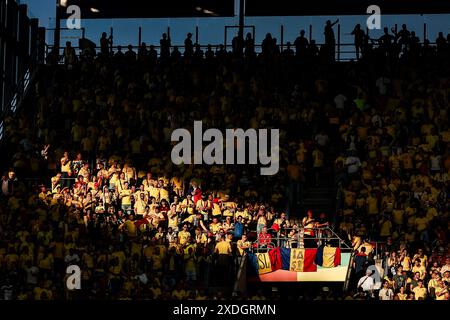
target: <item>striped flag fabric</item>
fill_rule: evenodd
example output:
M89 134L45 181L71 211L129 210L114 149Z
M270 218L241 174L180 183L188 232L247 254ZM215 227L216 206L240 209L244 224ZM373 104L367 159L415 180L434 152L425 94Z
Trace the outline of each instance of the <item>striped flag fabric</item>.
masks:
M277 270L282 269L282 261L280 249L279 247L272 249L268 252L271 264L272 270L272 271L276 271Z
M317 250L317 252L315 260L315 264L320 266L324 268L330 268L335 267L341 264L341 255L340 248L338 247L332 247L321 245Z

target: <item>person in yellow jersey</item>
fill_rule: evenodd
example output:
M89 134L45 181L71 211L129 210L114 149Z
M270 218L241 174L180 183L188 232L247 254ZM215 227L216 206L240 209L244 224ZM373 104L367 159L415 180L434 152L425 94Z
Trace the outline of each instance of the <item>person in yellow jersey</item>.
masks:
M414 259L415 263L413 267L412 268L412 272L415 273L419 273L419 278L422 280L424 280L426 275L426 267L421 264L421 260L418 258Z
M426 254L425 254L423 249L421 248L419 248L417 252L413 257L413 261L416 261L416 259L420 259L421 265L426 268L428 267L428 258Z
M212 221L209 225L209 231L214 234L217 234L220 230L222 227L222 223L219 222L217 217L214 217Z
M221 284L226 284L229 278L230 274L230 267L231 265L230 260L232 249L230 243L226 239L224 235L220 235L218 242L216 244L214 251L216 253L217 257L216 271L220 274L224 275L218 282Z
M185 184L184 180L181 176L179 172L178 171L174 174L176 175L170 179L170 185L172 188L173 193L180 197L182 197L184 196L185 188Z
M195 243L192 243L187 245L184 250L184 254L183 258L184 262L184 269L187 283L191 285L192 285L196 282L197 278L197 258L195 254L195 247L196 247Z
M222 201L218 200L217 201L213 201L212 206L212 216L215 217L221 217L222 215Z
M414 292L415 298L417 300L425 300L427 296L427 290L424 286L423 280L419 280L418 283L418 284L414 289L413 287L412 292Z
M193 199L192 200L192 195L188 194L187 193L186 199L184 199L181 203L182 215L183 217L187 217L193 214L194 214L195 205Z
M435 294L436 300L441 301L448 300L449 294L449 290L447 286L444 281L440 280L435 290Z
M136 221L134 221L134 214L130 214L126 220L126 221L122 223L119 227L119 230L124 231L127 236L132 238L137 236L137 232L138 230L136 226Z
M245 255L248 250L249 248L250 250L251 245L250 240L249 242L246 234L243 234L241 238L237 241L238 257L241 257Z
M129 187L129 186L128 182L124 182L123 187L119 194L119 198L121 201L121 206L122 210L126 213L129 213L131 209L132 205L131 199L132 191Z
M66 187L70 187L70 182L69 177L70 179L72 175L72 171L71 168L72 162L69 157L69 152L65 151L63 156L60 160L61 170L61 178L62 182L61 185L63 188Z
M207 242L207 238L206 233L202 232L202 229L199 227L198 226L195 230L194 240L197 246L198 247L205 246Z
M178 234L179 245L184 246L188 241L191 236L190 231L189 233L188 228L187 224L184 224L181 231Z
M408 293L407 295L405 287L400 287L396 295L399 298L397 299L402 301L407 300Z
M154 299L158 299L160 298L162 293L160 285L155 281L153 281L152 285L149 290L152 294L152 298Z
M181 283L178 283L175 289L173 290L171 295L173 299L178 300L182 300L187 298L188 297L188 293L187 292L183 287Z
M167 201L169 201L169 191L165 184L163 179L159 179L157 185L158 190L159 188L159 199L160 201L164 199Z

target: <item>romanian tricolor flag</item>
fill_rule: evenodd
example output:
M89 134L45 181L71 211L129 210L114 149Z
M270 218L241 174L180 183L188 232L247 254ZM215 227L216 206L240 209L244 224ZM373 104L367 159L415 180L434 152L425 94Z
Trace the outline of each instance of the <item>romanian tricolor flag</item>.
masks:
M317 249L292 248L290 254L290 262L289 271L298 272L313 272L317 271L317 267L314 263L315 258Z
M325 246L321 245L317 250L317 252L315 260L316 265L318 265L324 268L330 268L335 267L341 264L341 255L340 248L338 247L333 247Z

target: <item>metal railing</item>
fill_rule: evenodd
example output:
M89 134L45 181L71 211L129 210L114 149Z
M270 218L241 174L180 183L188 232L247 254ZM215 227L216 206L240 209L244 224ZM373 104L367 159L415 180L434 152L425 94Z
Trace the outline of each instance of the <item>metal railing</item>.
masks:
M269 246L273 247L280 247L289 243L295 243L301 247L305 240L313 240L320 244L327 242L333 241L337 242L340 249L346 251L352 251L353 249L329 227L322 228L285 228L282 230L288 231L295 230L297 231L296 236L292 238L284 236L280 236L281 232L277 232L276 236L274 237L271 236L270 241L267 245L260 245L260 234L258 234L256 241L253 242L252 246L252 250L258 251L262 249L266 250ZM316 236L304 238L304 230L313 230L315 235Z
M336 27L336 35L335 58L336 61L343 62L357 59L354 43L342 43L341 39L344 35L341 31L341 26L339 23ZM281 23L279 34L275 35L281 40L278 44L280 51L283 51L287 44L285 32L285 26ZM233 47L227 43L229 30L239 28L235 25L224 25L224 39L222 45L227 49ZM133 45L133 49L138 48L142 43L143 38L142 33L143 29L140 25L137 31L138 45ZM310 24L305 33L309 41L313 40L313 25ZM111 51L118 46L113 43L114 28L112 26L109 32L110 40L111 38L110 47ZM61 30L76 31L81 31L81 39L85 39L85 28L75 29L61 28ZM256 25L244 25L244 28L251 29L253 41L255 38ZM195 43L199 43L199 39L200 29L198 25L193 27L195 30ZM419 44L423 44L426 39L427 41L427 24L424 22L423 29L423 41ZM169 39L171 36L171 29L168 25L166 33ZM255 50L258 54L260 51L261 45L255 45ZM185 44L181 44L177 45L172 45L171 48L176 47L183 48ZM366 35L370 37L370 29L365 30ZM374 43L378 40L370 38L372 44L377 47ZM396 33L399 27L395 23L394 28ZM316 44L319 49L324 44ZM76 39L76 36L66 37L67 38ZM205 45L201 45L202 49L208 47ZM436 44L430 41L429 45L434 45ZM159 46L155 45L155 49L159 50ZM127 44L121 46L125 48L129 45ZM213 47L217 47L218 45L214 43ZM48 32L55 29L47 29ZM290 42L293 48L293 41Z

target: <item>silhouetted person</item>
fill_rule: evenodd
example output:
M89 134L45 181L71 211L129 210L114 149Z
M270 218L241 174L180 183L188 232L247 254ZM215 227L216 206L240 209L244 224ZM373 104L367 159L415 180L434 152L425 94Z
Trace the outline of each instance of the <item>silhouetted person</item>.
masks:
M420 48L420 40L416 35L414 31L412 31L409 40L409 48L412 53L416 54L419 52Z
M445 37L444 36L443 32L439 32L438 36L436 39L436 49L437 47L438 54L445 52L445 50L447 46L447 41Z
M125 54L126 59L130 62L132 62L136 60L136 54L133 50L133 46L131 44L127 46L128 50Z
M330 20L327 20L324 30L325 42L325 51L328 55L330 60L334 62L335 56L335 45L336 45L334 32L333 27L335 25L339 22L339 19L332 23Z
M300 32L300 36L299 36L295 39L294 44L297 57L298 56L304 57L308 48L309 44L309 42L307 38L305 36L305 30L301 30Z
M184 50L185 48L184 55L186 57L190 57L192 56L194 52L194 48L192 40L192 33L188 33L186 38L184 42Z
M379 46L382 51L385 55L389 55L392 51L393 46L395 38L393 35L389 34L389 29L386 27L385 26L383 35L378 39Z
M404 46L407 46L411 35L410 31L407 28L406 24L402 24L402 29L398 32L396 34L397 43L399 44L401 50Z
M360 57L360 52L363 56L364 52L364 49L365 33L361 28L361 24L357 24L351 34L352 35L354 36L354 43L356 51L356 57L359 61Z
M77 61L77 56L75 50L72 46L70 41L68 41L67 43L66 41L66 46L64 49L64 54L63 52L64 58L64 62L66 66L72 68L73 66Z
M174 46L172 52L170 56L171 56L171 58L175 60L179 60L180 59L182 55L178 48L178 46Z
M114 59L119 65L122 64L122 63L124 59L124 54L122 50L122 46L119 45L117 48L117 51L114 55Z
M255 52L254 44L254 40L251 33L247 33L246 38L244 42L244 48L245 46L244 53L246 57L250 57L254 56Z
M205 57L207 60L211 60L215 58L214 57L215 55L213 50L212 49L212 45L210 44L208 44L207 49L205 53Z
M291 42L288 41L286 44L286 49L283 50L283 55L286 57L291 57L295 55L294 51L291 47Z
M146 60L148 56L148 52L146 43L144 42L139 46L138 53L138 59L142 61L144 61Z
M227 52L224 45L221 44L216 50L216 57L221 60L225 58L227 54Z
M155 45L150 45L148 55L150 63L153 65L157 63L157 59L158 55L157 51L154 46Z
M272 55L275 51L275 44L274 39L273 39L271 34L269 33L267 33L265 38L262 42L261 46L262 52L265 55Z
M232 43L232 50L233 54L241 55L243 51L244 43L244 41L241 35L239 33L233 38Z
M160 41L160 54L161 58L167 58L170 56L170 52L171 42L170 37L168 37L166 33L164 33L162 34L162 38Z
M107 37L107 33L103 31L100 41L101 54L104 56L109 56L110 52L110 47L112 43L112 37Z
M194 46L195 49L194 54L194 58L199 59L203 59L204 53L199 44L196 43Z

